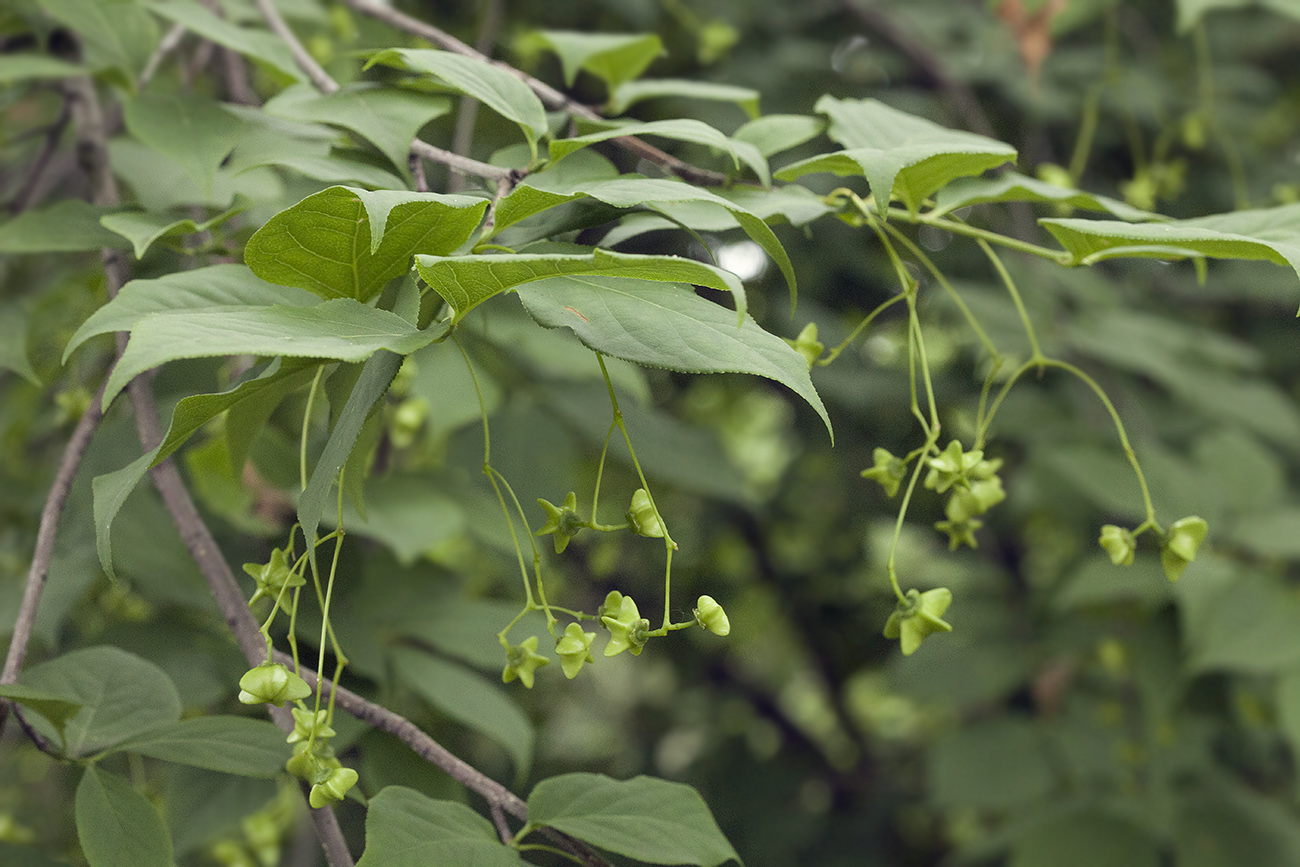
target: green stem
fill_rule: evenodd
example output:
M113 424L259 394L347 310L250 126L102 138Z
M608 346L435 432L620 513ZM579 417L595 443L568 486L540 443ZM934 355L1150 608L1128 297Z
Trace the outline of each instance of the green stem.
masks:
M897 294L879 305L859 323L847 337L824 357L814 362L820 366L827 366L836 359L861 333L878 315L896 303L904 299L905 294Z
M310 422L315 398L324 368L318 367L310 388L305 409L300 439L300 477L301 489L305 491L308 482L307 469L307 445Z
M912 214L902 209L891 208L889 212L890 219L942 229L958 235L985 240L989 243L1035 256L1067 267L1074 264L1073 255L1067 251L1057 250L1006 236L968 224L956 218L944 215L934 216L927 214Z
M1031 360L1039 360L1043 358L1032 322L1014 282L1001 259L983 238L976 240L982 250L990 260L1011 297L1024 328L1031 347Z

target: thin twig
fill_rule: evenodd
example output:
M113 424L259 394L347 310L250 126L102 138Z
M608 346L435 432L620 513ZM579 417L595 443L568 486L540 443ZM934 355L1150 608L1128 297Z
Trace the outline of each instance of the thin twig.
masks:
M601 120L601 115L592 108L569 98L554 88L522 71L502 62L492 60L468 45L436 27L413 18L389 6L370 0L344 0L351 7L361 13L381 21L397 29L426 40L446 50L489 63L518 77L527 84L548 108L565 111L572 115L589 120ZM729 180L725 174L696 167L634 137L620 137L611 141L641 158L656 164L686 181L701 185L725 185Z
M419 139L414 139L411 144L411 152L419 157L446 165L454 171L458 171L492 180L499 180L513 176L511 170L488 164L444 150Z
M513 841L513 833L509 826L503 810L499 804L493 804L490 808L491 817L503 844L508 845Z
M222 65L224 76L227 101L240 105L255 106L261 103L250 84L247 63L242 54L224 47L219 47L218 52ZM219 0L200 0L201 4L219 18L225 19L225 11Z
M71 118L70 107L65 97L58 116L46 129L40 151L27 169L23 183L9 204L9 210L16 215L29 206L47 167L56 152L61 138Z
M172 26L159 43L156 49L150 57L138 80L138 85L142 87L150 81L165 58L180 45L187 30L184 25L177 23Z

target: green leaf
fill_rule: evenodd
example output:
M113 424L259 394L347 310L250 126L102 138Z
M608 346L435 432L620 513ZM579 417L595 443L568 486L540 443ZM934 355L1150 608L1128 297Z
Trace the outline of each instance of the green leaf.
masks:
M748 316L737 329L731 311L698 296L690 287L678 284L662 285L620 278L560 277L529 283L516 289L526 309L543 327L570 327L584 344L599 352L639 364L691 373L744 372L778 381L803 398L817 412L831 433L831 422L809 376L807 360L783 340L763 330Z
M6 53L0 56L0 85L9 86L18 81L66 78L86 74L87 70L81 66L72 64L43 54L15 53Z
M505 747L515 765L518 775L525 775L531 767L534 745L534 730L526 715L502 688L499 677L494 682L456 663L442 660L423 652L397 647L390 650L392 662L397 676L434 707L450 718L490 738ZM505 655L502 650L500 660L504 665Z
M27 349L28 339L28 326L26 312L15 303L0 303L0 369L11 370L38 387L41 382L31 364Z
M497 294L525 283L557 276L619 276L659 282L688 282L732 293L737 307L736 317L738 325L744 322L746 300L743 286L735 275L712 266L682 258L625 254L595 249L592 254L529 254L446 257L416 256L416 265L421 277L446 301L453 311L453 327L474 307Z
M75 813L78 838L90 867L174 867L171 842L161 818L151 802L124 779L92 765L87 767L77 788L75 799Z
M366 848L356 867L520 867L522 862L517 851L501 843L491 823L463 804L432 799L414 790L399 786L387 786L369 801L366 819Z
M1008 867L1159 867L1163 863L1160 848L1151 836L1131 821L1104 809L1087 807L1052 815L1032 825L1016 839Z
M317 193L272 217L248 241L244 258L252 271L267 281L306 289L326 298L350 298L365 302L380 292L386 283L409 269L412 253L446 255L464 243L477 226L488 204L485 200L470 197L388 191L369 192L337 185Z
M69 699L66 695L42 689L38 689L20 683L0 684L0 698L7 698L39 714L49 721L61 736L67 721L84 706L78 701Z
M93 206L79 199L65 199L47 207L26 211L0 225L0 253L15 254L92 251L102 248L124 249L128 246L121 237L100 225L100 219L118 209Z
M611 92L623 83L639 77L654 60L665 53L662 42L657 34L628 34L584 33L568 31L540 31L534 34L540 43L554 52L560 61L566 85L573 88L579 70L585 70L604 81Z
M95 520L96 548L101 567L111 579L116 579L111 542L111 532L113 521L131 493L152 465L158 451L156 447L119 470L94 477L92 484L93 510Z
M136 80L159 40L158 26L153 18L132 0L42 0L40 7L43 12L68 27L80 36L87 66L96 70L109 69L113 71L115 80L129 90L134 90Z
M326 128L320 128L330 133L329 140L306 134L307 130L295 130L301 135L289 134L282 130L262 129L249 134L233 152L223 167L222 173L237 176L268 167L283 168L302 176L330 184L353 183L381 189L401 189L408 185L402 177L367 159L365 154L334 146L336 134Z
M1293 627L1300 615L1300 602L1274 578L1265 574L1243 569L1233 576L1232 585L1216 595L1211 603L1198 610L1198 616L1188 619L1184 631L1188 667L1192 672L1223 671L1257 674L1274 672L1293 667L1300 661L1300 637Z
M1300 203L1266 209L1246 210L1191 219L1142 224L1074 219L1044 219L1040 221L1073 257L1072 264L1089 265L1102 260L1119 257L1141 257L1174 258L1192 256L1249 260L1265 260L1280 265L1290 265L1300 276Z
M130 738L116 745L113 751L138 753L152 758L243 776L270 778L281 771L293 752L280 729L268 721L232 716L206 716L169 723Z
M518 77L487 62L447 52L422 49L390 49L374 54L365 68L381 63L409 71L432 75L459 92L477 99L489 108L519 125L535 156L537 143L548 130L544 107L532 90Z
M1248 864L1252 867L1287 867L1300 862L1300 831L1288 806L1250 790L1231 777L1221 776L1195 787L1176 789L1175 816L1171 833L1177 867L1235 867Z
M67 867L66 862L51 860L33 849L26 846L20 846L0 841L0 863L4 863L8 867Z
M734 132L732 136L734 140L750 143L766 158L793 148L814 138L825 130L826 122L818 117L799 115L769 115L749 121Z
M195 93L164 93L148 90L125 104L124 119L128 130L136 139L163 154L181 166L198 185L205 196L211 194L215 174L224 159L235 147L246 130L246 124L216 101Z
M308 307L318 303L317 297L304 291L267 282L254 275L245 265L223 264L175 272L156 279L136 279L125 284L116 297L92 314L72 336L62 357L65 363L75 349L91 337L115 331L127 331L148 315L161 312L210 309L240 309L251 306L285 306Z
M103 226L127 239L132 244L136 258L141 259L152 244L165 237L181 236L207 231L225 222L248 208L245 202L237 202L234 206L204 222L196 223L193 219L152 212L126 211L106 215L99 220Z
M654 864L684 864L712 867L740 858L723 835L698 792L689 786L643 776L620 782L602 774L571 773L540 781L528 798L528 822L548 826L611 852Z
M204 40L210 41L269 66L278 74L296 81L304 81L304 75L293 58L291 51L283 40L267 31L242 27L216 15L193 0L167 0L167 2L153 2L148 5L153 12L184 27Z
M642 205L653 208L663 205L690 203L725 209L747 234L776 261L786 279L793 301L797 294L796 278L788 256L776 236L763 220L742 206L705 190L678 181L631 177L561 187L559 191L523 183L498 203L494 230L499 230L550 207L582 197L591 197L615 207L630 208Z
M613 114L623 114L632 106L644 100L665 97L675 97L698 100L735 103L742 108L752 120L759 115L760 92L751 88L685 79L651 79L638 81L630 81L614 88L609 102L608 111Z
M518 613L518 606L499 601L464 597L450 592L431 592L423 595L419 603L403 605L399 611L385 611L384 622L390 626L393 633L423 642L443 654L490 671L495 669L498 673L504 661L502 648L495 634Z
M372 83L353 83L334 93L322 95L309 85L300 85L284 90L266 103L263 110L271 114L299 121L330 124L354 132L372 143L404 174L409 172L407 156L412 141L426 123L447 113L450 109L450 101L444 98Z
M164 672L153 663L114 647L102 646L69 652L25 671L18 681L25 686L80 703L83 707L68 720L63 732L63 754L70 758L89 756L157 726L178 720L181 713L181 701L174 685ZM47 723L40 719L31 721L46 734L54 734Z
M938 740L929 755L929 790L935 804L957 808L1006 809L1013 806L1032 803L1049 793L1053 785L1052 769L1044 752L1041 736L1031 723L1008 717L1002 717L965 726Z
M730 156L736 169L743 163L751 168L765 188L770 185L771 176L767 162L755 147L747 142L731 139L702 121L690 119L669 120L620 124L611 128L572 138L554 140L549 143L549 156L553 163L592 144L620 137L651 135L699 144L718 149Z
M1095 211L1104 211L1125 221L1164 220L1161 215L1135 208L1119 200L1059 186L1011 171L989 178L959 178L935 194L935 208L930 212L930 216L939 216L967 206L984 203L1021 201L1048 203Z
M405 355L431 342L443 332L439 330L421 331L389 311L375 309L345 297L305 308L276 306L230 309L184 311L150 314L135 324L127 347L111 373L104 395L104 407L138 374L172 360L238 354L323 358L355 362L365 360L381 348Z
M383 542L401 564L409 565L464 530L465 514L458 502L436 493L438 481L427 476L408 471L400 474L390 474L370 479L366 485L366 513L365 518L345 507L344 524L348 532Z
M968 132L952 130L873 100L840 100L824 95L816 105L816 110L830 117L829 137L845 146L846 150L802 160L775 173L778 179L793 180L810 173L831 172L837 175L862 175L868 180L879 211L885 214L891 195L900 198L909 210L915 212L925 200L955 178L979 174L1016 158L1016 150L1007 144Z
M1218 10L1236 10L1249 6L1260 6L1300 21L1300 6L1293 0L1176 0L1177 16L1177 29L1180 34L1185 34L1193 28L1206 13Z

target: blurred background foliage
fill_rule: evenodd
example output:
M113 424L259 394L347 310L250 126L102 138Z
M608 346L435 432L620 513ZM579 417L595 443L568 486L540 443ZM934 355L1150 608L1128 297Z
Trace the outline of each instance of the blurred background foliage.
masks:
M494 636L520 605L512 545L484 478L477 398L454 346L429 346L410 359L389 400L367 522L353 514L337 628L353 663L348 683L397 709L519 792L541 777L572 770L654 774L697 786L747 865L1259 866L1300 864L1295 755L1300 746L1300 496L1300 425L1295 273L1264 264L1211 263L1203 282L1190 264L1137 260L1069 270L1007 254L1046 352L1081 365L1103 384L1123 415L1163 517L1199 513L1211 522L1209 549L1171 586L1148 551L1129 569L1114 568L1095 542L1102 523L1141 521L1141 500L1105 412L1083 385L1052 371L1020 383L999 415L987 452L1003 460L1008 501L990 515L977 549L948 553L937 498L919 495L906 525L898 570L905 586L952 588L952 627L905 660L880 631L894 603L882 568L898 505L858 475L878 445L905 454L922 440L908 407L904 313L888 312L833 364L812 373L836 426L835 448L809 408L769 381L728 375L695 377L611 363L633 439L681 550L675 558L675 614L706 592L727 607L733 630L725 641L697 630L597 664L570 683L551 665L531 692L494 683L504 658ZM401 3L403 8L558 86L562 71L533 35L537 29L660 34L666 49L649 74L755 87L764 113L810 114L818 96L865 97L1014 144L1024 174L1066 172L1082 188L1180 218L1297 201L1300 191L1300 8L1293 0L804 0L576 0ZM38 653L110 642L163 665L191 708L231 708L242 662L153 491L137 491L116 524L119 585L104 579L95 558L88 480L139 455L121 401L96 439L67 514L38 631ZM0 625L13 622L53 461L111 356L107 341L59 366L67 337L105 297L97 257L13 257L0 261L0 352L25 328L36 384L10 374L0 381ZM565 333L536 329L512 296L495 299L463 328L491 410L493 461L525 503L589 495L610 412L595 360ZM776 226L799 272L800 304L791 320L782 279L739 234L646 233L620 250L713 252L748 280L752 311L769 330L792 338L810 321L833 346L897 287L887 260L868 234L824 218L808 226ZM154 771L185 863L276 863L277 852L314 851L276 784L182 769ZM183 452L183 466L234 563L261 560L286 531L303 395L278 410L241 479L230 475L216 435ZM656 540L586 533L549 562L552 600L592 611L612 588L657 603L663 565ZM0 840L69 858L68 778L11 732L0 758ZM918 268L926 342L945 430L969 443L986 357L954 306ZM1006 355L1028 357L1023 329L987 261L974 245L924 229L917 235ZM334 3L278 3L318 58L343 82L358 76L355 51L396 44L393 32ZM443 798L465 795L387 736L346 721L338 727L367 794L398 781ZM20 136L59 107L40 91L0 91L5 200L15 192L36 145ZM736 105L662 99L638 103L628 113L646 119L699 116L729 133L747 119ZM155 382L163 402L229 381L230 368L197 361L168 366ZM984 204L968 220L1043 244L1033 219L1059 211ZM620 446L606 475L601 520L616 521L637 482ZM471 153L486 160L516 137L504 122L480 111ZM312 190L284 178L252 194L263 217ZM157 250L139 265L137 277L176 269L176 254ZM582 73L571 92L594 104L606 98L602 83ZM151 180L123 158L117 171L138 196ZM425 128L428 141L449 143L455 110ZM359 839L362 810L343 805L344 824ZM77 195L75 172L44 197ZM784 154L773 168L816 152L813 145Z

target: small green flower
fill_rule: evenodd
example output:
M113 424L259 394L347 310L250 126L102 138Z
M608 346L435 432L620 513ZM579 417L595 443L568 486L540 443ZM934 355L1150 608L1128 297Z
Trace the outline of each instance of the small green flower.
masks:
M958 518L938 522L934 525L936 529L948 535L950 551L955 551L960 545L965 544L974 549L978 548L978 543L974 534L982 526L983 522L974 518Z
M1194 561L1197 550L1208 532L1208 523L1198 516L1190 516L1178 520L1171 525L1162 546L1162 563L1167 578L1171 581L1177 581L1189 563Z
M952 626L941 618L952 602L952 592L946 588L938 588L921 593L915 589L909 590L905 600L900 600L896 609L890 616L882 632L887 639L899 639L904 656L913 654L926 637L935 633L952 631Z
M309 744L306 740L295 743L293 756L286 762L285 769L294 776L313 785L328 777L334 769L341 767L341 763L335 756L333 749L326 741L319 740L312 742L309 750Z
M703 595L698 598L694 614L697 623L704 628L717 635L726 637L729 633L730 629L729 620L722 606L710 596Z
M656 511L647 491L643 488L638 488L632 496L630 506L626 516L629 528L638 535L655 538L663 538L665 534L663 525Z
M325 779L312 786L309 796L309 802L312 807L319 809L331 803L341 802L349 790L358 782L358 774L354 769L343 767L338 767L333 769Z
M577 512L576 494L571 491L567 496L562 507L558 507L546 500L538 498L538 502L547 514L548 520L534 535L539 537L548 534L554 534L554 546L557 554L563 553L571 539L580 531L588 525Z
M315 711L303 708L292 708L291 712L296 726L286 739L288 743L296 743L314 738L317 742L333 737L337 733L325 722L328 715L328 710Z
M818 340L818 329L815 323L810 322L803 327L796 339L786 341L789 345L805 358L810 368L814 365L824 352L825 347L823 343Z
M640 617L636 603L630 597L622 596L617 616L605 615L601 617L601 621L611 634L604 651L605 657L612 657L625 650L630 650L633 655L639 655L648 639L649 621Z
M534 684L534 674L537 669L548 664L550 659L537 653L538 641L537 636L530 636L518 645L510 648L508 652L508 661L502 673L502 679L504 683L509 683L517 678L523 683L525 687L531 689Z
M267 564L248 563L243 565L243 570L254 579L257 589L249 601L250 606L263 597L278 598L285 587L296 588L305 584L305 578L300 574L293 572L289 567L284 549L275 548Z
M902 459L895 456L886 449L878 447L873 450L873 467L860 473L863 478L872 479L879 483L884 490L887 497L892 497L898 492L901 482L905 479L907 471L907 464Z
M580 624L572 621L566 628L565 632L557 642L555 651L561 660L562 670L567 678L572 679L577 676L584 663L595 663L591 651L591 646L596 636L596 632L584 632Z
M1136 549L1136 539L1130 530L1111 524L1102 526L1098 544L1108 553L1113 565L1130 565L1134 562Z
M286 701L295 701L305 698L311 694L312 690L305 681L295 673L291 672L282 664L268 662L247 671L241 678L239 684L241 691L238 696L240 703L251 704L269 703L281 708Z

